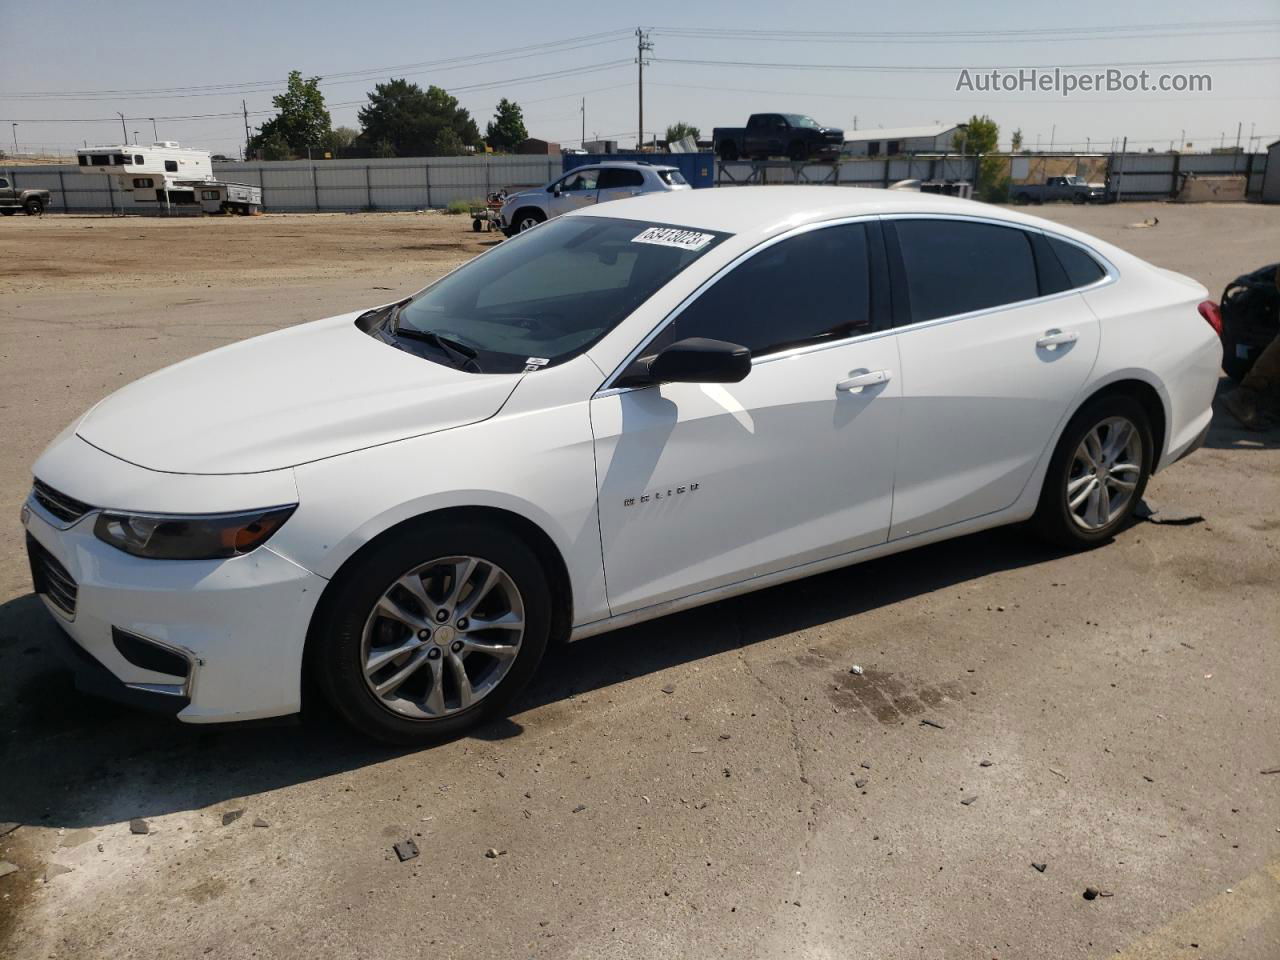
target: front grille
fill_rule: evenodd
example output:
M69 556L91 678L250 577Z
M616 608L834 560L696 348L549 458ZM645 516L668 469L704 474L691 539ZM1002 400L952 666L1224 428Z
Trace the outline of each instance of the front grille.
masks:
M35 478L32 493L33 497L45 510L62 521L69 524L76 522L93 508L82 502L63 494L39 480Z
M76 609L78 586L75 580L58 560L32 536L28 535L26 541L34 588L35 592L44 596L69 617L74 617Z

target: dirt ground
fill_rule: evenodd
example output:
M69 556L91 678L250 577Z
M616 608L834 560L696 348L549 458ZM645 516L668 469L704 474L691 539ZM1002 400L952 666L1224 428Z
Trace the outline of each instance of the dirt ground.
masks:
M586 641L552 655L513 717L439 748L408 753L369 746L322 717L303 725L185 728L77 695L47 648L56 628L32 593L17 520L37 454L75 414L138 375L226 342L404 295L496 239L436 213L161 221L60 216L0 221L0 518L0 699L0 820L22 824L0 838L0 859L19 868L0 879L0 958L362 957L1165 958L1273 960L1280 955L1280 773L1280 676L1280 434L1249 435L1218 418L1206 448L1152 481L1149 502L1205 518L1185 526L1137 524L1097 551L1064 556L1011 529L981 534L784 586ZM1280 207L1128 205L1037 209L1220 289L1232 276L1277 258ZM391 845L413 836L422 855L399 864ZM151 832L131 835L129 819L141 817Z

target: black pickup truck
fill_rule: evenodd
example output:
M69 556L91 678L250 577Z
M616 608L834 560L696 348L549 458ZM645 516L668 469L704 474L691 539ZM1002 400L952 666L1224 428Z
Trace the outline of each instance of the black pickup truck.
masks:
M803 161L813 158L830 158L839 153L844 142L844 133L842 129L825 127L806 115L779 113L759 113L751 115L745 128L714 128L713 133L713 149L721 160L728 162L744 159L766 159L770 157L786 157L794 161Z
M0 214L10 216L22 209L27 215L40 215L49 203L50 195L48 190L37 189L19 190L14 188L9 177L0 175Z

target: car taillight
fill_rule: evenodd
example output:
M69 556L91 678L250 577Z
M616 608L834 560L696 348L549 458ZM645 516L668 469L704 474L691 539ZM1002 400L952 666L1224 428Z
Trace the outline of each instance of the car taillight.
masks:
M1218 304L1210 300L1206 300L1199 304L1198 310L1200 314L1209 324L1220 338L1223 333L1223 324L1220 309Z

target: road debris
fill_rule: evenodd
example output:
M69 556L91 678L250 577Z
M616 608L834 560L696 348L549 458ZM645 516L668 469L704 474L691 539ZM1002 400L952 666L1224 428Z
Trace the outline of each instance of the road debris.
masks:
M869 770L873 768L869 761L862 761L859 766L863 769Z
M242 807L241 809L227 811L222 814L221 820L222 826L227 826L239 819L244 815L245 811Z
M141 818L136 818L131 820L129 824L131 833L137 835L145 835L150 833L150 827L148 821Z
M1061 778L1065 782L1069 782L1069 777L1064 773L1052 767L1049 767L1049 772Z
M270 826L269 822L264 819L260 817L256 817L253 822L253 826L257 828L266 828Z
M661 692L669 695L675 693L675 686L672 684L668 684L661 687Z
M1035 870L1041 873L1045 872L1047 868L1047 864L1045 863L1032 862L1031 865Z
M1088 886L1083 893L1083 898L1091 901L1098 897L1099 893L1098 889L1092 886Z
M573 808L572 813L576 814L586 810L587 806L584 804L579 804Z
M1260 770L1260 774L1265 775L1280 774L1280 766Z
M415 842L411 837L407 839L393 844L393 849L400 862L404 862L415 858L419 856L419 850Z
M919 725L932 727L938 729L946 729L944 724L935 720L929 719L922 719Z
M984 759L979 762L979 766L984 768L989 767L993 765L993 761L988 759Z
M862 666L855 664L850 667L849 672L850 674L860 676L864 675L864 670Z
M867 785L868 781L867 779L857 779L854 784L855 788L861 789Z
M968 795L970 796L963 797L960 801L961 804L966 806L971 805L978 799L978 795Z

